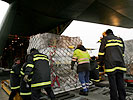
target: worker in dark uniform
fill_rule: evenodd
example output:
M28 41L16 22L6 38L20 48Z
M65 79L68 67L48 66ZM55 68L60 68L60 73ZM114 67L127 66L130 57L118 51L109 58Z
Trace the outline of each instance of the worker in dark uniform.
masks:
M93 81L94 84L100 81L99 78L99 68L97 63L96 58L94 55L92 58L91 56L90 63L91 70L90 73L90 80Z
M101 43L103 37L105 36L106 32L103 32L102 35L103 36L99 38L101 39L96 43Z
M124 82L123 75L125 71L126 73L126 69L123 57L124 53L124 50L125 48L123 40L119 37L114 36L113 31L110 29L109 28L106 32L106 34L102 40L101 43L98 56L99 56L99 65L101 65L101 66L105 64L105 72L107 73L109 81L110 87L110 99L113 100L125 100L126 94L124 86Z
M30 55L28 56L27 63L25 71L25 75L24 79L27 83L29 79L29 75L31 75L32 74L31 89L32 94L31 95L31 100L39 100L41 92L41 89L44 88L48 95L51 99L51 100L55 100L55 98L52 88L51 90L51 86L50 71L49 60L47 56L41 53L40 54L38 50L33 48L33 49L30 50ZM31 73L33 72L33 74Z
M100 78L102 74L103 76L105 73L104 68L105 70L104 65L101 66L99 65L98 64L99 72L101 72L103 73L100 73ZM103 36L99 38L101 39L96 43L101 43L103 38L106 36L106 32L103 32L102 35ZM103 60L102 64L104 62Z
M21 74L20 87L20 94L23 99L24 100L31 100L31 76L33 73L32 71L30 76L29 74L29 78L28 82L25 82L24 79L25 71L27 63L26 60L27 62L28 55L26 55L25 60L25 62L22 67L20 72Z
M72 59L71 66L72 71L74 68L75 61L76 62L78 62L77 71L79 79L79 80L81 83L83 89L81 90L80 90L79 94L82 95L86 95L84 96L88 95L89 87L89 73L90 61L90 57L89 53L88 53L86 48L82 45L78 45L75 51L74 52Z
M14 63L10 72L10 80L11 92L9 98L9 100L13 100L13 98L17 95L15 94L19 93L20 85L20 72L21 68L20 59L19 58L15 58Z

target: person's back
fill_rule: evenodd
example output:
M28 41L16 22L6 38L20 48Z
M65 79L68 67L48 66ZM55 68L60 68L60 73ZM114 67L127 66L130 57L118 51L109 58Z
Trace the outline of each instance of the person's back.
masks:
M25 62L22 67L20 72L21 74L20 87L20 94L23 99L24 100L31 100L31 75L27 78L29 78L29 81L27 82L24 81L25 70L26 68L27 62L26 62L28 55L26 55L25 60ZM32 72L31 71L31 73L32 73Z
M114 34L109 34L102 39L102 43L99 51L101 54L101 51L104 55L104 61L105 65L109 67L106 67L105 72L112 72L116 70L119 70L126 71L125 65L123 56L125 47L124 48L124 43L122 39L113 35ZM102 55L99 55L99 59L100 57ZM124 67L125 69L123 69ZM120 68L121 67L123 68Z
M125 66L123 57L125 46L124 48L124 43L122 39L118 37L114 36L113 31L110 29L109 28L106 32L105 36L102 40L99 51L98 58L99 56L98 62L99 60L99 64L101 67L104 63L105 65L105 72L107 73L110 86L110 99L113 100L125 100L126 94L124 86L124 72L126 72L126 66Z
M92 71L98 68L98 63L97 65L96 57L94 55L92 58L91 56L90 63L91 71Z
M77 57L78 62L77 60L78 64L77 68L78 66L77 71L78 72L89 70L89 68L90 60L89 62L90 57L89 53L87 51L83 51L79 49L77 49L74 51L74 55L73 56Z
M47 82L48 84L46 85L50 85L51 84L50 75L50 70L49 61L47 56L43 54L38 52L35 52L31 55L33 56L34 66L34 73L32 77L31 87L35 87L38 86L36 87L40 86L35 84L42 82ZM43 83L45 84L42 84L43 87L46 83Z
M105 54L105 58L107 58L104 60L107 60L113 63L110 64L113 66L120 66L124 64L123 53L122 49L124 45L123 46L123 42L122 39L117 37L113 35L109 35L105 37L107 43L106 44L106 51L104 51L108 53Z
M83 89L78 93L81 95L86 95L87 96L88 95L89 87L89 76L90 62L90 57L89 53L88 53L86 48L82 45L78 45L76 49L73 54L71 65L71 67L72 71L75 63L76 61L78 64L77 68L77 72L79 77L79 82L80 80Z
M100 81L99 78L99 68L97 63L96 58L94 55L92 58L91 56L90 65L91 69L90 74L90 80L93 81L94 85L95 83Z
M32 94L31 96L31 100L39 100L40 96L41 90L42 89L44 88L46 91L48 95L51 99L51 100L55 100L55 97L53 92L51 88L51 84L50 71L49 61L47 56L41 53L40 54L38 50L33 48L33 49L30 50L30 54L27 59L27 65L26 67L24 80L27 81L28 81L29 74L30 76L33 71L31 85L31 90Z

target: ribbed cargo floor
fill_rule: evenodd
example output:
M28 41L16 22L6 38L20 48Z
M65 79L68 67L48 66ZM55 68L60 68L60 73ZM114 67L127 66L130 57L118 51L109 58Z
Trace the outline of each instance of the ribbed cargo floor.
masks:
M61 93L56 95L57 100L110 100L109 89L108 87L98 87L93 85L91 87L90 85L90 90L88 94L88 96L83 96L79 95L79 90L81 89L79 89L72 91ZM127 100L133 100L133 87L128 87L126 88L127 96ZM47 100L49 99L45 96L40 100ZM101 85L103 86L103 84ZM105 85L105 82L104 83Z
M83 96L79 95L79 93L80 89L75 90L62 93L56 95L57 100L109 100L109 94L108 81L102 81L104 82L99 82L101 83L97 84L97 86L93 85L90 86L88 96ZM127 100L133 100L133 86L131 87L126 87L127 96ZM0 100L8 100L9 96L5 92L0 86ZM8 78L9 80L9 76L3 75L5 76L0 76L0 82L1 80L2 79L6 79ZM49 100L47 96L43 95L41 99L42 100Z

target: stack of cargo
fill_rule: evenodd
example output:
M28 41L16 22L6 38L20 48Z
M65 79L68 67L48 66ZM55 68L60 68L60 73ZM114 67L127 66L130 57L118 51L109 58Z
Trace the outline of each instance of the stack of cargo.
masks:
M125 45L125 56L124 59L125 57L125 62L128 68L127 69L127 73L133 75L133 40L126 40L128 41L124 41Z
M72 45L76 47L77 45L82 43L81 39L78 37L73 37L63 36L49 33L46 33L42 34L38 34L30 37L29 44L27 51L28 54L31 48L35 48L39 50L39 52L40 52L47 55L49 57L51 70L51 74L52 86L56 94L59 93L66 91L67 91L78 88L80 87L80 83L79 83L76 71L76 65L75 68L72 72L71 67L71 60L73 53L74 49L67 48Z

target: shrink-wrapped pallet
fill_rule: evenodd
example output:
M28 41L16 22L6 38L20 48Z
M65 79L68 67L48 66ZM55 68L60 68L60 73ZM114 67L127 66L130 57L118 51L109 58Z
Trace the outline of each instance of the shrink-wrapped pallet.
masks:
M127 73L133 75L133 40L126 40L128 41L124 41L125 45L125 58L124 56L126 67L127 65Z
M81 87L81 85L80 85L76 71L76 64L75 66L75 70L72 71L71 68L71 60L73 53L74 49L67 48L72 45L76 47L78 44L82 44L82 42L80 38L78 37L73 37L63 36L49 33L45 33L43 34L38 34L30 37L29 44L29 46L27 50L27 53L29 53L31 48L35 48L39 50L39 52L40 52L47 55L49 57L51 70L51 76L52 84L55 94L62 92L72 90Z

